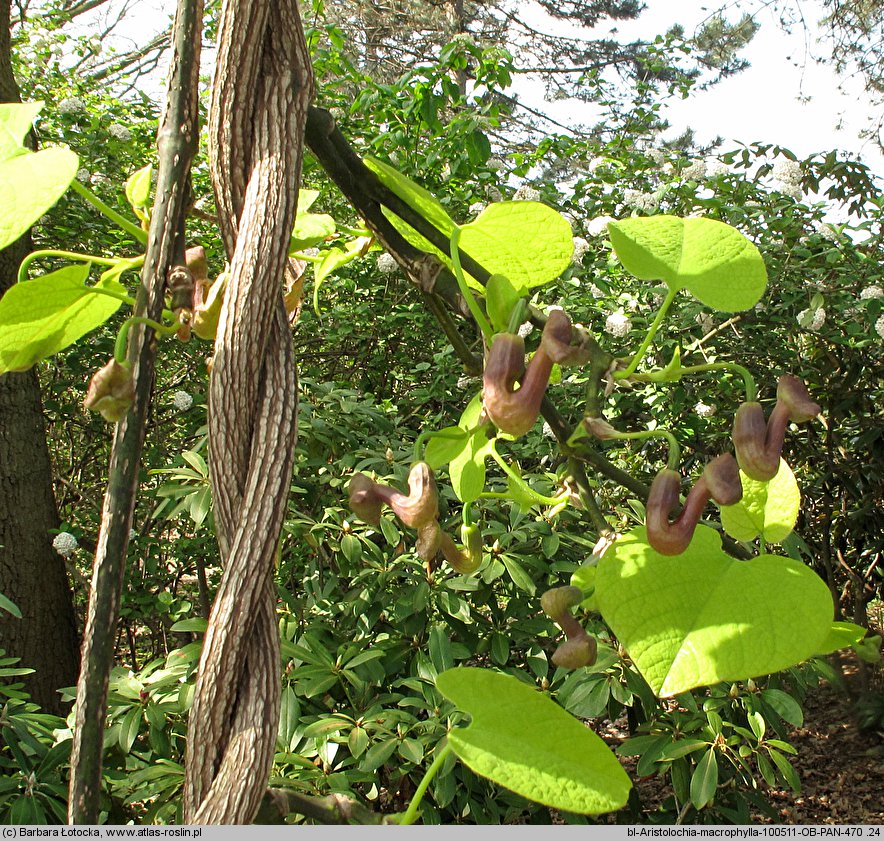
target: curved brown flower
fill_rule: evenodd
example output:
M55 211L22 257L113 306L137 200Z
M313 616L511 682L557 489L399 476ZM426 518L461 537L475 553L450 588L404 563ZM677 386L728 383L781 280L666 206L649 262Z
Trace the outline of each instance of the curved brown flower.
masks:
M722 505L733 505L743 497L737 464L732 455L724 454L710 461L705 467L704 472L688 493L682 510L674 521L668 518L678 504L681 481L679 474L670 468L659 471L652 484L646 506L646 530L648 542L655 551L667 556L678 555L687 550L706 504L711 498Z
M812 401L803 382L795 376L787 374L779 377L777 391L777 402L766 423L760 402L743 403L735 414L732 437L739 466L748 477L759 481L769 481L777 474L787 426L789 422L802 423L811 420L821 412L819 405Z
M576 669L591 665L595 662L597 655L597 640L585 630L571 613L571 608L579 604L584 597L580 588L572 586L563 586L548 590L541 596L541 606L545 613L557 623L566 634L567 640L558 647L551 659L556 666L568 669Z
M524 361L525 351L523 338L513 333L503 333L495 335L486 363L483 378L483 401L486 414L502 432L518 437L528 432L537 420L554 362L564 365L581 364L588 359L588 351L582 344L572 345L573 329L569 318L562 310L552 310L544 328L540 346L525 369ZM516 380L520 380L520 387L516 388Z

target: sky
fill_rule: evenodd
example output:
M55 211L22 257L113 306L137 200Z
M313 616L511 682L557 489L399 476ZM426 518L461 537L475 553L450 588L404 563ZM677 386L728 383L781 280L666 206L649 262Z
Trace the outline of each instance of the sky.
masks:
M814 43L819 33L797 26L791 36L783 31L765 0L645 0L646 9L637 20L602 23L595 33L607 36L613 26L621 39L650 38L667 30L672 24L681 23L689 35L707 17L724 5L729 20L737 21L742 11L758 12L756 19L761 28L743 54L751 67L704 92L692 93L688 100L670 99L662 115L673 124L666 136L678 136L687 126L695 130L699 142L710 142L719 135L726 139L722 149L734 149L737 142L761 142L782 145L800 157L837 148L866 163L884 179L884 154L870 141L857 138L865 123L864 116L871 106L859 80L839 80L831 66L816 63L810 52L825 53L825 46ZM153 34L174 11L174 0L135 0L120 32L129 34L129 44ZM524 86L519 92L525 101L567 124L575 114L573 102L543 103L541 83L529 90L525 77L519 79ZM822 0L790 0L798 3L811 29L823 16ZM540 12L534 24L548 31L557 31L555 21L545 20Z
M800 157L837 148L864 162L884 179L884 157L872 141L858 139L871 105L859 79L839 79L831 66L818 64L811 55L825 53L825 44L816 43L820 33L815 25L824 15L821 0L800 0L801 9L813 32L797 25L791 35L783 32L772 9L762 9L755 18L761 27L742 55L751 63L749 68L705 91L693 93L687 100L670 99L662 114L673 126L664 136L675 137L688 127L695 129L699 142L710 142L720 135L726 139L722 149L734 148L734 141L774 143L789 149ZM756 2L716 0L645 0L647 8L637 20L613 24L620 39L647 38L666 31L672 24L681 23L688 35L717 8L727 5L726 18L736 23L742 11L752 12L763 4ZM546 103L549 115L567 120L574 110L571 103ZM610 34L611 21L596 28L597 34Z

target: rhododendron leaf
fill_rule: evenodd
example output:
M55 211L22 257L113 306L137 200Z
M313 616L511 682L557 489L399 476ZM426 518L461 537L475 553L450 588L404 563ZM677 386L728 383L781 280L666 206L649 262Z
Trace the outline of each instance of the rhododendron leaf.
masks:
M614 542L599 563L595 594L601 613L657 696L669 697L692 688L727 681L741 680L786 669L816 654L830 633L833 613L832 597L826 585L811 569L789 558L763 555L748 561L737 560L723 553L719 534L700 524L688 549L678 556L662 556L648 544L645 528L636 528Z
M728 534L738 540L745 541L752 540L760 534L768 543L780 543L793 531L800 507L800 492L793 473L786 462L782 458L775 477L768 482L753 480L740 470L740 477L743 489L743 498L733 506L721 506L721 523Z
M543 693L512 676L477 668L456 668L444 672L436 678L436 687L448 698L473 718L470 726L449 731L449 743L459 758L475 772L525 797L553 808L581 814L596 814L614 811L625 805L631 786L630 780L615 756L600 738L582 722L568 713Z
M754 307L765 290L767 279L765 265L758 249L739 231L724 223L703 217L682 219L674 216L660 215L648 217L635 217L608 224L608 232L616 254L625 268L642 280L662 280L673 290L686 288L701 302L720 311L741 311Z

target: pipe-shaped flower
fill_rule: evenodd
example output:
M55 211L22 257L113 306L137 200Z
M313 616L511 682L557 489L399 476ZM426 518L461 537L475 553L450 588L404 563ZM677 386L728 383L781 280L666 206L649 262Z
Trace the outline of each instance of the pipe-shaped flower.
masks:
M502 432L518 437L528 432L537 420L554 362L564 365L580 364L588 359L588 351L583 344L571 345L574 330L567 315L562 310L552 310L544 329L540 346L526 369L524 363L524 340L516 334L504 333L495 335L486 363L483 378L483 400L486 414ZM520 380L520 387L516 388L516 380Z
M84 407L93 411L97 411L108 421L114 423L120 421L126 414L134 399L135 394L133 378L129 367L112 359L94 374L90 382L84 401Z
M795 376L786 374L779 378L777 392L777 402L766 423L760 402L743 403L735 414L732 437L739 466L747 476L758 481L770 481L778 471L786 428L789 422L802 423L811 420L820 413L820 406L812 401L803 382Z
M481 565L483 557L483 543L481 533L475 525L464 525L461 530L461 536L463 543L463 549L459 549L452 538L445 531L441 532L440 549L444 558L455 571L463 575L467 575L476 571Z
M678 505L681 480L677 472L668 468L660 471L652 483L646 507L646 530L648 542L655 551L667 556L678 555L687 550L706 504L711 498L722 505L733 505L742 498L742 488L737 465L732 455L725 454L714 459L707 464L702 475L688 493L682 512L671 522L669 516Z
M558 647L551 659L556 666L568 669L576 669L591 665L595 662L597 655L597 640L590 636L571 613L571 608L579 604L583 599L583 594L579 587L570 586L549 589L541 596L541 606L546 614L556 622L566 634L567 640Z
M409 495L388 486L377 483L361 472L353 475L349 487L349 506L363 522L375 525L379 523L383 504L388 505L404 525L416 529L418 533L416 552L423 560L431 561L439 549L442 536L438 523L438 500L436 486L432 471L425 462L415 462L409 473Z

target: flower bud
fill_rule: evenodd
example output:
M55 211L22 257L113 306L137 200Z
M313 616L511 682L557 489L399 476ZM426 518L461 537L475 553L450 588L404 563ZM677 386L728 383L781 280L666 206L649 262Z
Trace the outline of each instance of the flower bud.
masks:
M583 419L583 424L588 433L602 440L608 440L617 437L617 430L608 422L604 418L588 416Z
M423 561L430 562L434 560L440 548L442 540L445 536L438 523L435 519L419 527L415 550L416 553Z
M380 498L390 506L403 524L418 529L438 519L438 503L436 486L432 471L425 462L416 462L412 467L409 474L409 496L383 485L376 485L376 492Z
M220 274L214 283L210 283L207 278L195 280L194 291L194 308L191 325L193 332L201 339L213 341L217 332L224 295L230 274L226 271Z
M108 421L117 422L123 418L134 401L134 383L128 366L113 359L94 374L90 382L84 402L84 407L93 411L97 411Z
M805 384L798 378L790 374L785 374L778 379L777 393L778 403L782 403L789 411L789 420L794 423L802 423L812 420L820 414L821 409L819 405L811 400Z
M560 645L551 658L554 665L561 668L572 669L582 668L594 664L597 657L597 643L594 637L585 634L581 637L570 639Z

